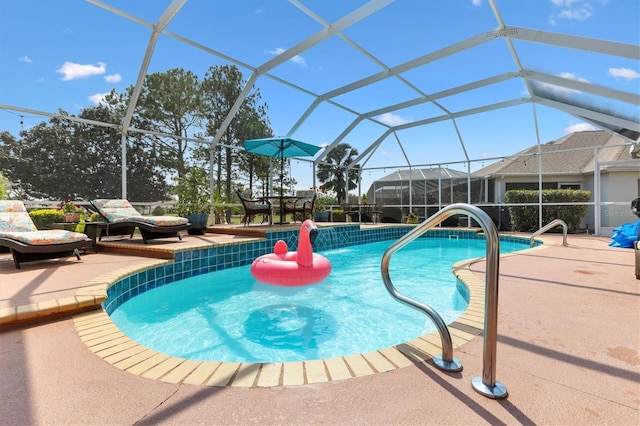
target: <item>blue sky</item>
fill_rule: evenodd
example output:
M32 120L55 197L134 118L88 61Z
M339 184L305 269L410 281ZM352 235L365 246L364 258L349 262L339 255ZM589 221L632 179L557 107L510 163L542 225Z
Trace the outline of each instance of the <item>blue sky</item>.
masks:
M150 36L150 29L89 2L77 0L0 0L0 104L54 113L61 109L74 114L96 103L113 88L120 92L135 83ZM319 95L395 66L499 27L491 6L487 0L397 0L342 31L344 38L333 36L270 71L271 75ZM315 20L292 2L281 0L189 0L170 23L166 30L255 68L323 29L320 21L332 23L366 3L362 0L299 0L299 4L313 12ZM416 166L465 160L465 150L477 170L483 159L511 155L537 142L532 103L458 118L455 126L448 120L397 132L402 149L393 134L386 138L365 166L382 168L365 172L363 187L409 161ZM319 146L333 142L355 118L354 113L364 113L419 96L412 86L430 94L517 69L504 39L497 39L402 73L403 81L393 77L331 99L342 106L323 101L291 136ZM640 41L640 1L631 0L495 0L505 25L638 45ZM640 95L640 72L639 61L517 40L513 43L523 67ZM267 106L275 135L287 135L315 97L282 84L277 79L261 76L256 83ZM224 59L164 35L160 36L147 72L163 72L172 68L185 68L203 77L207 67L229 63ZM343 140L362 151L386 130L380 123L395 125L443 115L442 109L429 102L376 117L379 122L362 121ZM439 100L441 106L453 112L528 96L523 83L516 79ZM573 116L544 106L535 106L541 143L562 137L570 131L591 128ZM105 4L151 24L155 22L171 1L104 0ZM43 121L48 118L0 108L0 129L16 134ZM293 160L292 172L302 189L312 185L309 163ZM600 100L602 106L638 117L637 107ZM375 61L353 48L353 44L374 56ZM252 71L239 66L247 79ZM451 166L464 171L462 165Z

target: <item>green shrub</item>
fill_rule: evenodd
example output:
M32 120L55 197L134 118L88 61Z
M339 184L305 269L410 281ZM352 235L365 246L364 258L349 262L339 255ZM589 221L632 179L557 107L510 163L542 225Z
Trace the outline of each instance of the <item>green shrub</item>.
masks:
M64 213L60 210L54 209L40 209L36 210L32 210L29 214L32 220L36 226L38 230L53 229L52 224L55 223L65 222L65 217Z
M91 222L105 222L105 220L100 213L96 212L94 212L89 216L88 221Z
M346 221L346 216L344 210L340 209L333 209L331 215L331 220L334 222L342 222Z
M165 215L166 211L165 210L162 206L156 206L153 211L152 214L152 215L157 216L161 216Z
M561 219L567 224L569 232L575 232L580 226L582 220L587 213L588 205L553 205L551 206L543 206L542 219L544 225L549 223L555 219ZM513 230L527 232L539 229L538 222L538 206L534 205L530 206L511 206L508 208ZM591 191L564 189L542 190L542 203L581 203L588 202L591 197ZM510 190L505 193L505 199L508 204L529 203L538 203L538 190Z

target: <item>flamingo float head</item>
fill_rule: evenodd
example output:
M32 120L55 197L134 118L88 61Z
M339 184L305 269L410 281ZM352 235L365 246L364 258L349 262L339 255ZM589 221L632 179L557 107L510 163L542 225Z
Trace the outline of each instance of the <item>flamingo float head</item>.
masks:
M310 243L313 244L318 235L318 231L317 227L314 222L308 219L302 223L300 230L300 234L301 236L304 230L308 234Z

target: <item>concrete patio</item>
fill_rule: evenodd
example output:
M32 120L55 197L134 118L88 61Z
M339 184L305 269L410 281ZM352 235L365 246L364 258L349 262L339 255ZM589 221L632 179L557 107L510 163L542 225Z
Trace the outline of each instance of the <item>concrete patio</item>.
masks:
M465 367L461 373L444 373L427 361L357 378L297 386L277 386L268 388L199 386L148 379L117 368L92 353L79 337L71 317L60 315L42 323L4 324L0 333L0 417L6 425L131 424L598 424L640 425L640 281L635 279L633 250L608 247L609 238L569 235L569 247L562 247L560 235L544 234L545 247L501 258L497 358L497 379L508 388L509 398L496 401L474 392L470 379L482 375L483 338L479 335L453 352ZM73 258L24 264L22 270L15 270L10 256L0 254L0 308L4 310L73 297L89 279L154 260L130 250L127 254L104 251L84 254L80 263ZM180 241L163 241L153 245L156 251L181 249L204 242L256 237L248 235L208 234L202 237L189 236ZM471 263L467 268L476 278L484 279L484 262Z

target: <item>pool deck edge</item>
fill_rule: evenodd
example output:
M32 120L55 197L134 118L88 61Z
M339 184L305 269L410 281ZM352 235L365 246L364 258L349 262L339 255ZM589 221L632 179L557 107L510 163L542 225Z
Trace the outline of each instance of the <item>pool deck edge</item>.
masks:
M437 331L419 337L407 342L371 352L334 358L295 362L271 363L256 363L209 361L194 361L162 354L138 344L124 335L111 321L109 315L99 306L106 298L106 289L123 276L167 262L166 260L156 260L118 270L93 279L77 291L75 296L93 300L93 310L79 313L73 316L74 325L82 340L93 353L114 366L132 374L169 383L186 383L198 385L225 387L258 387L295 386L349 379L381 373L428 361L435 355L442 354L441 341ZM452 272L469 289L469 304L461 316L448 325L454 349L465 344L483 332L484 316L485 283L471 271L471 266L485 258L473 258L458 262L452 266ZM545 244L525 250L539 250L554 245L553 241L539 238ZM509 256L518 254L503 254Z

